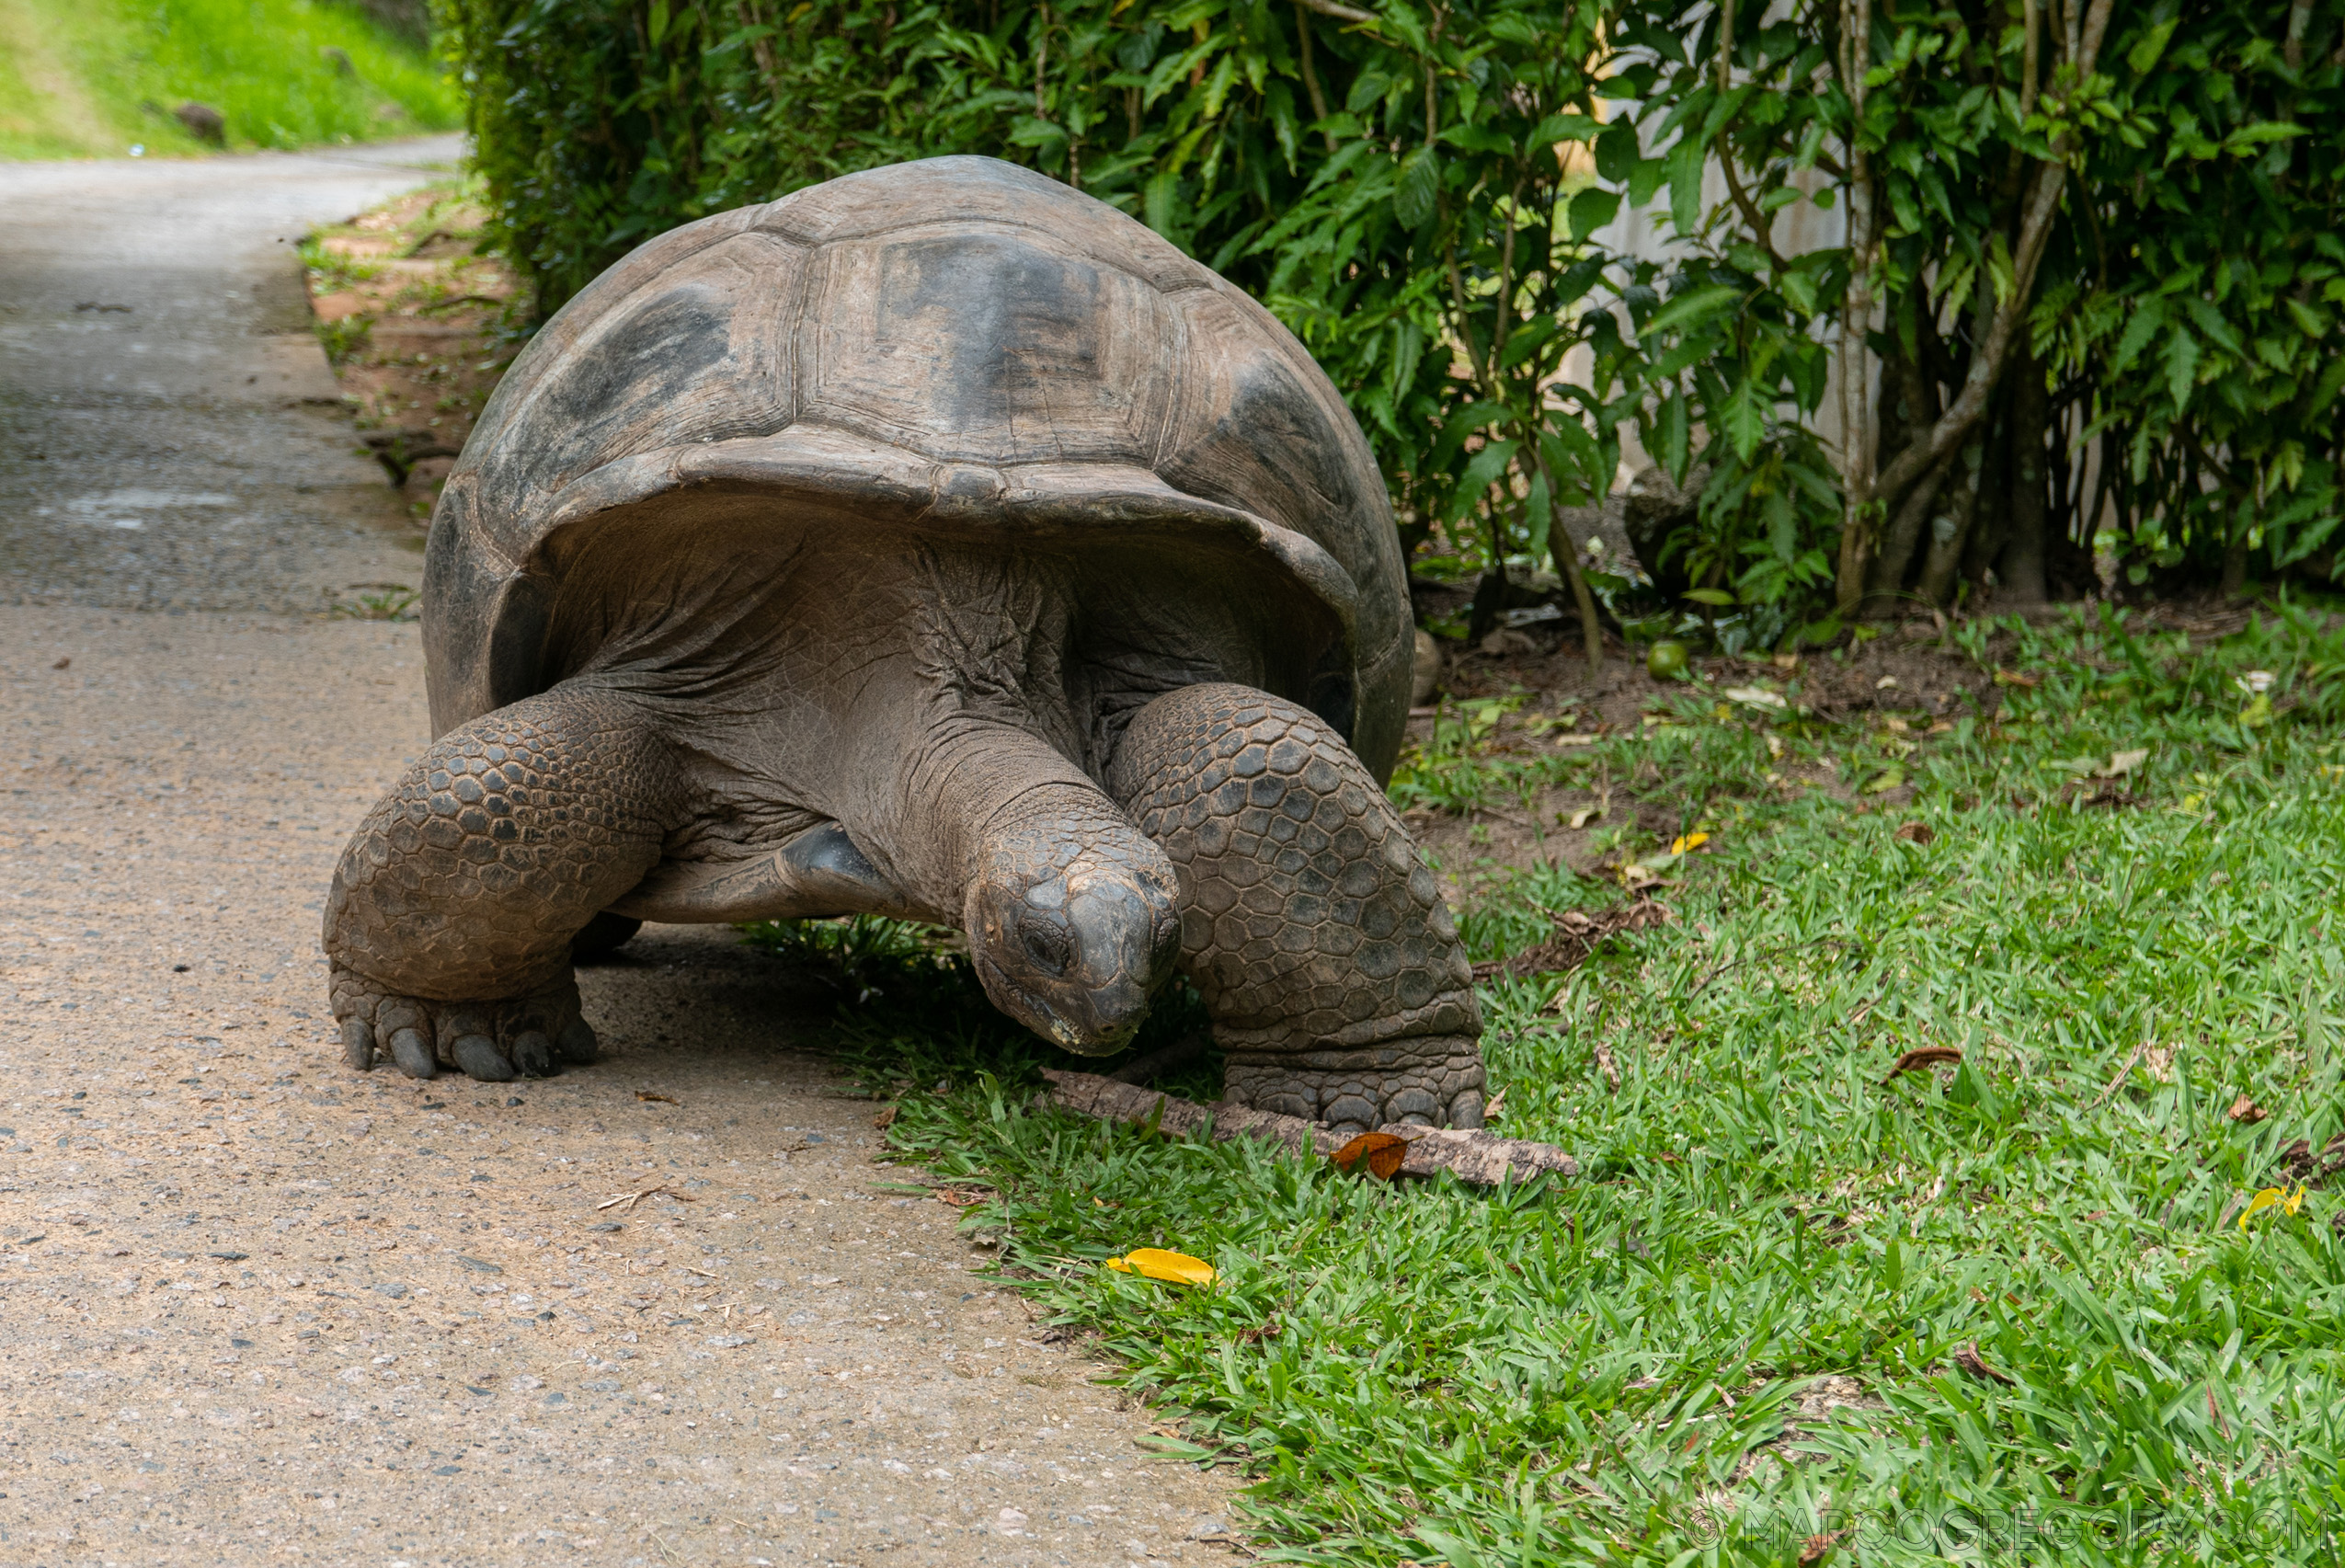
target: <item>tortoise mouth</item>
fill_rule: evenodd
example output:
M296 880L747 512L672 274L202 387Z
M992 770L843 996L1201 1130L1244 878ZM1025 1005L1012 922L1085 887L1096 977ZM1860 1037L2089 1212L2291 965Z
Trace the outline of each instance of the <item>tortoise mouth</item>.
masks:
M975 967L996 1007L1063 1048L1088 1057L1112 1054L1127 1045L1145 1020L1156 994L1175 970L1179 955L1179 926L1170 896L1138 879L1092 877L1073 888L1054 874L1024 886L997 882L979 888L969 933Z
M1050 1042L1079 1056L1102 1057L1115 1054L1136 1035L1148 1012L1147 1002L1110 1024L1099 1017L1100 1009L1086 1008L1089 1018L1070 1017L1051 1001L1013 979L1000 966L981 957L977 965L980 980L997 1008Z

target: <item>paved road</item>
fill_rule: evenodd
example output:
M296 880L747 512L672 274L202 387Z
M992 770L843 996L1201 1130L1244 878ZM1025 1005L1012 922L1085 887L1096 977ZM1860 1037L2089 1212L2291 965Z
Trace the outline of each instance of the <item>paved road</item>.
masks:
M301 325L291 237L397 189L448 147L410 144L351 155L0 167L0 1563L1091 1563L1217 1559L1230 1482L1146 1454L1147 1416L1092 1382L1101 1368L1040 1336L941 1204L874 1190L872 1112L794 1044L810 1003L786 975L717 932L656 927L583 985L608 1058L556 1082L495 1087L344 1070L324 1011L317 905L343 835L427 736L415 628L318 616L324 589L414 578L396 498L350 447Z

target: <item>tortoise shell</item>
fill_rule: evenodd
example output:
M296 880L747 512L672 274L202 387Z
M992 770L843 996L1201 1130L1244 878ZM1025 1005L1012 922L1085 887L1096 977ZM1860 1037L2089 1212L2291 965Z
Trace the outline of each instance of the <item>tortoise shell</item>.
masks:
M440 733L551 686L566 672L548 629L575 540L634 510L744 496L811 506L833 526L883 525L1083 551L1104 543L1175 574L1188 558L1241 556L1248 578L1273 585L1262 633L1311 641L1279 695L1309 704L1335 725L1379 779L1390 771L1404 725L1412 649L1405 578L1383 480L1356 423L1308 352L1261 305L1138 223L1058 181L997 160L962 155L876 168L687 224L637 247L555 315L519 357L486 406L443 491L428 542L424 616L433 724Z

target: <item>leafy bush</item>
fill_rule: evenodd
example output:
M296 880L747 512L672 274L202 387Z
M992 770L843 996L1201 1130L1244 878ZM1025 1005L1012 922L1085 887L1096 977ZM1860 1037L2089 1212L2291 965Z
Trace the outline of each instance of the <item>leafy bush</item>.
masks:
M1996 571L2021 601L2045 598L2048 567L2089 585L2084 553L2110 504L2140 582L2150 564L2239 585L2253 551L2268 571L2299 565L2326 545L2339 513L2336 402L2345 366L2333 334L2345 184L2345 6L2335 0L2120 0L1810 3L1766 11L1756 25L1704 0L1626 1L1616 29L1644 156L1624 140L1618 181L1631 194L1664 189L1684 259L1654 280L1683 345L1655 399L1656 454L1682 475L1691 429L1705 428L1746 465L1779 434L1812 428L1828 392L1880 383L1877 406L1858 395L1833 410L1859 437L1839 454L1838 603L1845 610L1913 597L1939 605ZM1782 212L1802 201L1845 213L1862 241L1779 252ZM1791 590L1804 574L1767 567L1761 551L1745 578L1757 592ZM1865 26L1869 48L1850 50L1849 19ZM1728 194L1704 200L1712 169Z
M1321 360L1369 434L1412 548L1439 527L1495 576L1549 554L1558 509L1610 489L1630 432L1678 478L1709 464L1698 523L1680 547L1698 592L1760 607L1782 636L1914 598L1944 605L1998 578L2021 601L2092 582L2091 543L2109 514L2135 576L2332 572L2339 502L2339 180L2345 180L2345 0L1806 0L1744 19L1707 0L1475 0L1454 6L1138 0L778 6L777 0L439 0L442 35L465 73L482 161L513 252L552 307L639 240L680 222L889 160L973 151L1028 163L1130 212L1264 300ZM1800 203L1848 214L1860 241L1779 249L1785 211ZM1670 254L1635 261L1598 243L1624 212L1665 213ZM1594 629L1595 608L1568 548L1554 559Z
M550 306L566 298L635 242L673 223L886 161L972 150L1031 164L1136 216L1267 302L1320 358L1367 430L1413 543L1438 522L1471 524L1486 558L1545 552L1555 508L1601 494L1618 465L1617 407L1580 388L1574 418L1555 405L1555 381L1573 349L1589 343L1600 373L1620 349L1611 315L1581 310L1604 269L1561 217L1574 179L1551 148L1594 138L1598 7L1587 0L1481 0L1425 17L1396 6L1375 17L1330 1L1287 7L1080 0L1052 5L799 6L786 14L751 0L726 8L516 0L447 0L440 19L470 84L482 166L504 212L508 241Z

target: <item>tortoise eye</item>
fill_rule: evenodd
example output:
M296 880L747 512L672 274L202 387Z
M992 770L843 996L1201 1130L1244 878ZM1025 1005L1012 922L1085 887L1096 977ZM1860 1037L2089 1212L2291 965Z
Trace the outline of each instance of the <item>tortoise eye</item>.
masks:
M1073 945L1069 933L1058 923L1043 921L1021 921L1020 941L1028 960L1039 970L1053 977L1063 976L1073 957Z

